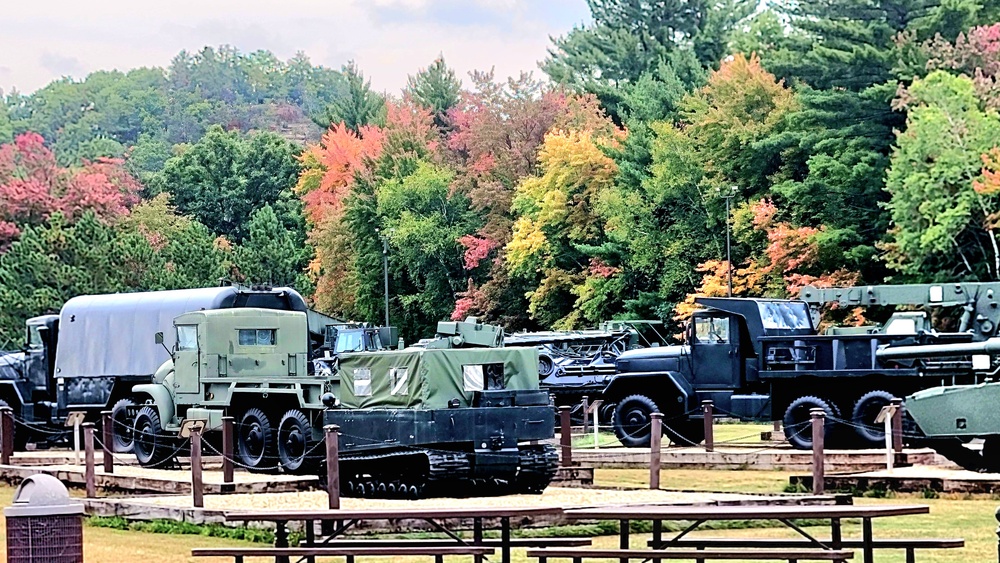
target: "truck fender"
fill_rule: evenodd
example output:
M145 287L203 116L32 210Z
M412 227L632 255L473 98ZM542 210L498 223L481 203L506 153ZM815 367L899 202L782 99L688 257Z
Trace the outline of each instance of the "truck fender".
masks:
M21 415L19 410L26 402L15 382L11 380L2 380L0 383L0 399L5 400L14 409L16 414Z
M173 419L176 412L173 398L169 390L164 384L152 383L150 384L143 384L134 386L132 390L135 395L139 396L144 394L148 396L152 399L152 405L156 408L161 420L161 424L169 424Z
M633 372L615 375L603 391L603 396L612 401L637 392L648 395L654 399L677 392L682 399L681 406L685 412L691 409L696 396L693 388L688 380L681 373L670 371L664 372ZM660 408L666 408L665 404ZM638 389L647 391L637 391Z

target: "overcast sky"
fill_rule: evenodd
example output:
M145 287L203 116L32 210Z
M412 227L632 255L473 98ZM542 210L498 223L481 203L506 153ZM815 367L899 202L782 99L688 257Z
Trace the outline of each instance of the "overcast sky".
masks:
M395 92L403 87L407 76L428 65L440 52L463 79L469 70L495 68L498 76L513 76L525 69L541 75L536 63L545 57L550 35L559 36L589 19L585 0L54 0L12 0L5 3L0 24L0 86L6 93L15 87L23 93L31 92L64 75L79 79L95 69L127 69L143 66L166 66L181 49L196 51L205 45L232 45L244 51L268 49L284 60L303 50L315 64L338 68L349 59L356 60L376 89Z

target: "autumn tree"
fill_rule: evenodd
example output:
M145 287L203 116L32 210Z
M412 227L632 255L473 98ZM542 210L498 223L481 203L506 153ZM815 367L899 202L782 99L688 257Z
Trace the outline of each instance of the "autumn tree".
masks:
M998 201L992 190L975 188L983 164L982 155L1000 144L1000 119L995 110L985 109L977 97L973 80L964 76L954 76L944 71L934 71L925 78L914 81L907 91L910 99L906 130L899 133L885 187L891 196L887 206L894 225L887 246L889 266L914 279L928 281L970 277L974 279L998 279L1000 275L1000 250L992 216L997 211Z

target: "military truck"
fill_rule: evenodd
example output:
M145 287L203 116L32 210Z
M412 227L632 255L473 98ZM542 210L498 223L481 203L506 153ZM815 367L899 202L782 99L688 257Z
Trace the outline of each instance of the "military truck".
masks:
M812 440L808 423L810 409L822 408L828 416L827 431L845 447L878 445L885 436L873 420L893 396L904 396L917 390L944 383L973 383L980 380L969 360L879 359L876 350L895 346L970 342L973 335L898 331L894 334L866 331L844 334L818 334L804 301L731 298L695 298L703 309L693 314L685 333L686 344L627 351L617 357L615 373L601 394L605 401L616 403L614 426L619 440L628 447L649 444L651 412L664 413L664 432L673 441L683 444L703 441L701 400L712 399L717 413L749 420L783 419L787 438L794 447L810 448ZM838 420L849 420L851 428L838 428Z
M553 447L532 442L553 438L552 409L546 393L538 390L537 351L532 348L451 349L461 333L472 338L498 330L489 326L454 322L452 337L425 342L423 347L400 350L341 352L320 359L327 369L306 373L305 318L301 313L247 308L227 310L208 310L180 315L175 319L176 343L171 358L157 370L153 383L133 387L142 405L134 420L135 454L142 466L160 465L177 453L178 433L186 420L203 420L208 432L220 431L224 415L236 418L235 449L238 463L254 471L314 472L323 455L318 449L324 424L341 425L340 458L341 481L346 495L415 497L443 492L452 494L468 486L490 484L500 491L540 492L553 477L557 463Z
M303 337L303 344L317 350L322 346L325 326L338 321L308 309L301 295L289 288L258 289L229 285L220 287L148 292L78 296L67 301L58 315L43 315L26 321L26 342L21 352L0 357L0 402L13 408L19 422L15 439L22 448L27 441L51 435L53 430L63 430L66 417L72 411L83 411L89 420L99 420L99 411L113 409L116 451L128 451L132 445L127 429L135 410L131 390L134 385L151 381L155 371L169 356L162 347L153 343L150 334L172 329L172 318L189 311L249 307L301 311L308 319L310 330ZM165 344L172 347L174 335L170 330ZM40 429L37 435L32 435L32 427Z

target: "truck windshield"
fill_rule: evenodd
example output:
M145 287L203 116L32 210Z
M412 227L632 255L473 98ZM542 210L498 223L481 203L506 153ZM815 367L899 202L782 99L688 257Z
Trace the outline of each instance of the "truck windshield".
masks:
M29 349L39 349L43 348L43 342L41 336L40 330L41 325L28 325L28 336L27 340Z
M757 302L764 330L779 330L812 329L807 305L803 303L783 302Z

